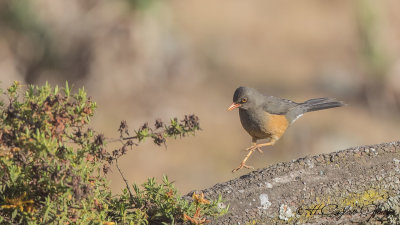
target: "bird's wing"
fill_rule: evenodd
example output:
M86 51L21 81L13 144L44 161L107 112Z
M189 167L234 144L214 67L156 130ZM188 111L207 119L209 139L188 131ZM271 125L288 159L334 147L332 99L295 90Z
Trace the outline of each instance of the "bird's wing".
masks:
M265 100L262 106L264 111L265 111L272 114L277 114L281 115L285 114L291 109L299 104L290 100L278 98L278 97L271 96L267 96L266 95Z

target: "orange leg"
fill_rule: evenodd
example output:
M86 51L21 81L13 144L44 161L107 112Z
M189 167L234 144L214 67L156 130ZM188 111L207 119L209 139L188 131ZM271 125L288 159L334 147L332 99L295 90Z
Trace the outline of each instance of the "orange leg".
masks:
M251 151L256 150L260 152L260 153L264 153L263 152L260 148L256 147L257 146L256 142L253 141L251 146L245 149L245 151Z
M261 147L268 146L272 146L276 141L276 139L271 139L269 142L261 144L257 144L255 139L253 139L252 144L253 145L245 150L249 151L248 153L237 168L231 171L234 172L235 172L243 168L251 169L255 169L253 168L255 167L249 166L245 164L246 162L255 150L258 150L261 154L262 152L263 151L259 148Z
M259 151L260 153L264 153L263 152L260 148L266 146L272 146L275 142L275 140L271 140L270 142L260 144L256 144L254 141L253 144L251 147L245 149L248 151L250 151L255 149Z

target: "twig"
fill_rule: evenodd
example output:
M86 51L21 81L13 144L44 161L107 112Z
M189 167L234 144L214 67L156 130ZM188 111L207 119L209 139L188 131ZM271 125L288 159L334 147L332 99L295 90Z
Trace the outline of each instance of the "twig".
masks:
M119 172L122 177L122 178L125 183L127 188L130 195L131 201L135 200L134 199L134 197L129 186L128 181L123 174L120 168L119 169L118 160L119 159L115 159L115 164Z
M115 138L108 138L105 140L109 143L116 142L120 142L125 140L138 139L138 136L131 136L131 137Z

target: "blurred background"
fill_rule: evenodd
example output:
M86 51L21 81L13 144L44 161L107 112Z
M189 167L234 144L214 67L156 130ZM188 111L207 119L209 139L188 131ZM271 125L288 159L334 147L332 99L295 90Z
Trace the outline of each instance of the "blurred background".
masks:
M264 93L300 102L314 97L332 97L347 102L347 107L307 114L296 122L275 146L265 149L263 154L256 152L247 163L258 168L308 155L330 152L356 146L399 140L400 110L400 2L396 0L349 0L280 1L258 0L249 1L175 0L71 0L65 1L43 0L0 0L0 86L5 89L15 79L23 83L43 85L46 81L64 86L66 79L77 91L82 85L99 105L92 126L109 137L117 137L120 120L127 120L130 129L136 129L147 121L151 123L157 118L167 121L172 117L193 113L199 116L202 129L196 136L177 140L168 140L168 149L146 143L130 152L120 160L120 165L129 182L141 183L148 177L160 177L166 173L183 194L194 189L202 189L234 178L249 172L245 169L232 175L231 170L237 167L246 153L244 149L250 145L252 139L241 127L237 111L227 112L234 90L239 86L251 86ZM117 192L125 185L114 167L110 177L113 189Z

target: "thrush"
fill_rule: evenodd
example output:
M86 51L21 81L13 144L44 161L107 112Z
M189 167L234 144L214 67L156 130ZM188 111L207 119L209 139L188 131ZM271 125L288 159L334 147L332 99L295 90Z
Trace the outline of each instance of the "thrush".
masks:
M267 96L262 94L253 88L245 87L240 87L235 90L233 97L233 102L228 109L229 111L239 107L239 114L241 123L243 127L249 134L252 138L252 145L246 149L248 153L238 167L231 172L235 172L243 168L253 169L253 167L246 165L246 162L255 150L262 152L261 147L274 145L286 131L289 126L305 113L315 111L338 107L344 106L344 103L330 98L317 98L308 100L302 103L298 103L293 101L272 96ZM257 141L262 139L267 139L266 143L257 144Z

